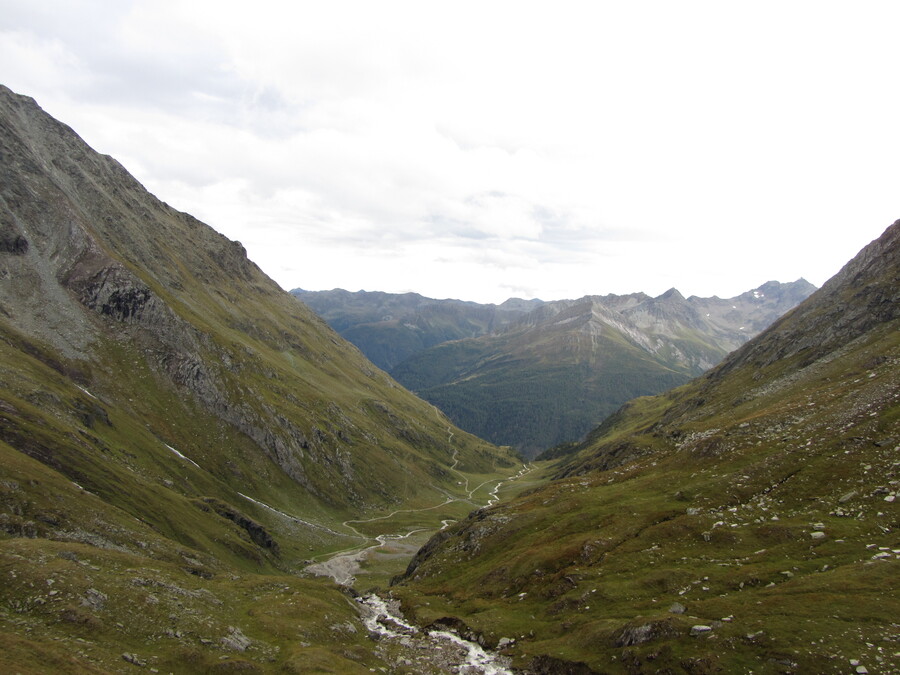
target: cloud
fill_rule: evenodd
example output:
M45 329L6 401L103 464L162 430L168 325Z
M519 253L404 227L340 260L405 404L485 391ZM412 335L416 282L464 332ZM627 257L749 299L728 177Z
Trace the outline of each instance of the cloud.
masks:
M733 295L773 278L788 280L803 276L820 283L895 218L900 133L894 119L900 96L893 82L892 29L900 12L891 2L860 7L786 5L764 2L744 7L711 2L624 5L385 2L284 3L264 0L253 5L205 1L31 2L7 0L0 21L0 79L72 126L100 151L113 154L157 195L245 244L254 260L286 287L363 287L502 301L504 293L558 297L679 287L684 293Z

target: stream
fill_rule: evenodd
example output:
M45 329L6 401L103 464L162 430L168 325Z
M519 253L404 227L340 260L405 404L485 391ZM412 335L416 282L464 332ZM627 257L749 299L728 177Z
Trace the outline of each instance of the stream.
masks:
M486 650L478 643L461 637L451 630L420 628L407 622L400 610L398 601L384 599L375 593L355 598L361 617L370 635L378 642L377 652L388 662L406 671L420 674L459 673L465 675L512 675L509 658ZM306 571L317 575L331 577L339 586L352 587L363 562L372 552L392 542L396 543L424 530L419 529L400 534L382 534L369 539L350 524L392 518L398 511L391 514L366 520L350 520L343 524L362 538L377 542L370 546L358 547L336 553L326 560L308 565ZM498 493L501 483L520 478L532 468L523 466L522 470L513 476L497 483L489 493L487 507L499 501ZM470 490L466 478L465 488L470 499L479 486ZM446 528L452 521L443 519L441 529ZM442 505L416 510L422 512Z
M477 642L464 639L452 631L439 629L422 629L408 622L402 614L398 601L383 598L374 593L355 598L364 625L372 637L379 642L376 650L383 659L406 672L425 673L458 673L466 675L512 675L507 657L487 651ZM360 549L337 554L322 562L309 565L306 570L315 574L330 577L337 583L346 587L352 587L361 564L368 555L391 542L396 543L421 530L414 530L403 535L379 535L375 538L376 544Z
M364 624L370 633L383 642L388 642L399 648L401 656L395 657L396 665L412 668L418 673L436 672L441 673L452 672L464 674L512 675L508 658L485 650L476 642L464 639L452 631L435 629L420 629L404 620L396 601L386 601L375 593L357 598Z

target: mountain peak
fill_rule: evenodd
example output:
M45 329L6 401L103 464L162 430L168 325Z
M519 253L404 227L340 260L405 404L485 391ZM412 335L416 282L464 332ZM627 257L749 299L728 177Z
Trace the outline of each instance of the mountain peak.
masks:
M656 298L658 300L664 300L681 301L686 300L682 294L679 290L674 287L672 287Z
M900 317L900 219L894 223L878 238L865 247L821 288L774 324L760 336L729 356L722 365L725 371L751 361L761 367L804 351L805 361L810 362L852 340L881 323Z

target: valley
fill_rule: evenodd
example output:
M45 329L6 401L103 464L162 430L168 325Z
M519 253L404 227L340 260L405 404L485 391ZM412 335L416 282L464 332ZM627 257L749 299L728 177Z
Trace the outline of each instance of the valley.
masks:
M0 88L0 673L520 673L528 675L615 673L900 673L900 506L900 220L892 225L821 288L772 282L732 299L608 295L553 302L511 300L496 306L384 294L333 294L374 332L398 379L381 370L320 317L269 279L235 242L152 196L115 159L97 153L31 100ZM514 443L464 430L453 421L463 408L521 436ZM596 417L572 420L576 401ZM492 418L487 402L513 410Z
M460 672L484 673L488 675L511 675L507 658L488 651L475 639L462 638L453 626L446 626L440 623L421 628L407 622L395 600L382 597L392 578L396 578L405 568L407 563L435 531L434 516L428 517L428 512L442 509L454 501L465 502L468 509L477 507L476 494L488 497L484 509L498 502L500 490L521 491L522 486L517 484L534 470L534 466L523 466L514 476L501 480L487 480L469 490L469 476L458 473L464 484L465 496L457 500L450 499L432 507L402 510L367 519L344 521L343 526L351 529L366 542L357 547L323 556L322 562L313 562L304 569L308 573L331 578L338 586L369 589L355 597L363 622L370 634L378 638L377 652L397 672L431 673ZM380 533L373 537L362 534L356 526L370 526L377 522ZM442 519L439 526L441 532L456 520ZM410 517L419 522L411 524Z
M461 480L458 484L462 486L463 496L454 498L449 496L439 504L412 509L399 509L386 514L364 519L345 520L341 527L351 530L363 543L345 550L320 556L325 559L321 562L314 562L306 567L306 571L316 575L329 577L340 586L354 586L364 563L377 570L379 559L386 563L390 576L375 576L371 570L365 575L383 583L401 571L389 565L405 564L435 530L437 521L441 531L458 519L442 517L462 507L467 515L473 510L493 506L499 499L498 493L502 488L508 490L534 470L534 466L523 466L517 473L506 479L487 479L470 489L469 484L470 477L451 468ZM360 527L364 530L372 534L364 534Z

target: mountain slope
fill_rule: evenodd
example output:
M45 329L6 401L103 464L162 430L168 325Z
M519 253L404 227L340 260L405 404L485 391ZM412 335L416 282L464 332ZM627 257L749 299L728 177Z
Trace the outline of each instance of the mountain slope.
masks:
M255 631L253 661L289 664L302 641L309 659L317 647L353 671L353 661L328 650L364 644L366 638L333 635L322 617L355 617L342 595L323 584L280 575L295 573L311 555L359 544L359 533L340 524L348 517L437 504L461 494L458 470L481 475L512 471L513 458L450 425L434 408L401 388L250 262L241 246L153 197L113 159L93 152L72 130L48 116L32 100L0 87L0 551L4 581L0 599L0 665L12 653L60 659L50 640L85 638L106 645L86 661L59 660L59 669L120 668L123 644L148 646L175 616L161 653L167 669L194 672L219 658L206 647L228 637L228 625ZM295 592L309 601L308 611L289 627L280 618L298 613L287 605ZM305 631L322 633L314 640L298 636ZM275 599L274 584L286 591Z
M396 591L421 622L453 615L494 644L502 637L517 638L507 651L536 672L781 672L845 672L858 664L870 672L899 672L897 630L900 538L900 220L808 300L701 378L665 395L631 401L555 469L558 479L506 504L476 512L467 521L439 534L419 553Z
M354 344L375 364L387 372L414 354L435 345L452 340L483 335L500 329L540 304L539 300L510 299L499 305L477 303L450 299L438 300L425 297L415 293L397 294L361 291L353 293L340 289L328 291L306 291L294 288L291 293L310 307L341 335Z
M643 294L590 296L577 300L547 302L503 328L478 337L441 344L411 356L390 372L397 380L443 410L461 427L495 443L514 446L528 457L555 444L577 440L630 398L661 392L705 371L815 289L803 279L790 284L770 283L732 299L684 297L674 288L654 299Z

